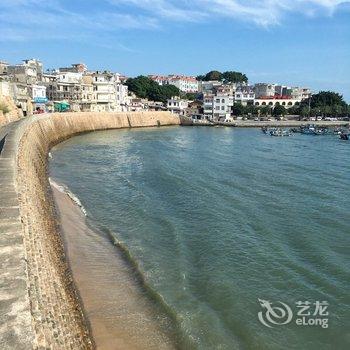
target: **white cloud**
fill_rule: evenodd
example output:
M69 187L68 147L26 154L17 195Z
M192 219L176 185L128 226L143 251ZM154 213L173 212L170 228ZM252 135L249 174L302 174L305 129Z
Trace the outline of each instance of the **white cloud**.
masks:
M251 22L264 26L274 25L280 22L284 15L291 12L300 13L307 15L313 15L332 14L338 6L345 3L349 4L350 0L152 0L106 0L113 4L120 6L136 7L149 14L165 19L180 21L200 21L204 20L208 21L219 18L231 18L244 21Z
M88 12L83 10L89 7L84 0L76 0L74 3L76 10L68 9L68 0L0 0L0 41L10 41L48 39L84 40L93 40L97 43L110 38L116 38L124 29L135 30L156 29L168 22L202 22L207 23L224 18L254 23L261 26L267 27L279 24L286 15L296 13L312 16L323 15L330 15L342 4L350 4L350 0L99 0L100 8L94 4L94 10ZM78 4L81 4L81 10L78 10ZM120 47L124 46L119 42Z

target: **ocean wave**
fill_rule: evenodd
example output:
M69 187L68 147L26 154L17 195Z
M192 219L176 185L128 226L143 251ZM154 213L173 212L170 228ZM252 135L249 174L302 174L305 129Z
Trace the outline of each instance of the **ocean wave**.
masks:
M87 216L87 213L85 208L82 204L80 200L67 186L63 184L59 184L50 178L49 179L50 184L60 192L66 194L79 208L84 215Z
M197 343L183 327L183 322L182 318L171 305L168 304L163 295L158 292L145 277L145 274L140 267L138 261L134 257L125 243L120 240L115 232L104 226L99 228L102 232L106 234L113 245L118 248L121 253L122 253L125 260L130 266L134 273L134 276L139 284L146 293L150 300L154 302L167 317L174 328L176 334L175 339L180 348L187 348L196 349L198 345Z

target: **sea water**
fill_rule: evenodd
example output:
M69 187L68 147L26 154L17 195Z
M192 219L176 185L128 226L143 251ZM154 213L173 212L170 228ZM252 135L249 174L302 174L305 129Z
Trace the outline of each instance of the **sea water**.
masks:
M176 344L183 349L350 349L349 298L350 273L349 258L350 236L350 143L338 139L336 135L315 136L296 134L290 137L271 137L256 129L197 127L167 127L96 132L75 137L59 145L53 150L50 171L52 177L69 188L80 200L86 210L89 221L111 235L118 244L115 248L127 251L125 258L138 269L147 291L143 297L152 299L167 313L174 324Z

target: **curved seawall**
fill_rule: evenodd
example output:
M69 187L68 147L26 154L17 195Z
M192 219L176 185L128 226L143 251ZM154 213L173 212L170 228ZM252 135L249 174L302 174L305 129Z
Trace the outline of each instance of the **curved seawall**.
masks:
M167 112L135 112L131 113L69 113L34 116L12 123L0 129L0 260L1 264L0 281L0 345L2 349L14 348L19 349L41 348L64 349L88 349L94 346L79 300L65 255L59 230L50 186L47 175L47 158L50 147L76 134L98 130L169 125L179 125L180 121L178 117Z

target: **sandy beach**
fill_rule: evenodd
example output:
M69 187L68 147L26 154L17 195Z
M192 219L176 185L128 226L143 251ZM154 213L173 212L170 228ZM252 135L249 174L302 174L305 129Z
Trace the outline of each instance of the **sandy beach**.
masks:
M85 313L90 324L95 344L98 349L114 349L118 350L137 349L174 349L175 347L169 335L165 329L169 326L166 317L161 320L152 303L147 297L141 286L133 276L132 268L126 263L121 253L111 242L108 238L95 232L87 226L85 214L79 207L57 184L53 183L51 185L57 210L59 214L59 221L68 259L76 285L80 295Z

